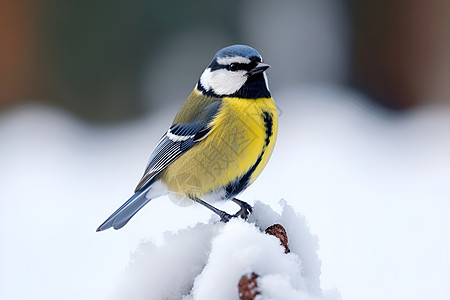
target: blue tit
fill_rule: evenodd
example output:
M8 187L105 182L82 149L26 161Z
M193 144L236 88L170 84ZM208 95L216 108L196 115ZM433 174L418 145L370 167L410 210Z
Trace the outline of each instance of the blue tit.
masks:
M168 131L162 137L151 155L143 176L135 190L135 194L111 215L96 231L102 231L111 227L118 229L123 227L138 211L152 199L167 194L176 199L188 199L203 205L219 215L222 221L238 216L245 217L251 212L251 206L235 197L253 183L268 162L275 145L278 128L278 118L276 106L269 90L265 71L269 68L268 64L263 63L261 55L251 47L243 45L233 45L224 48L217 52L209 65L201 75L194 89L180 109ZM241 207L237 214L231 215L212 206L211 202L231 199Z

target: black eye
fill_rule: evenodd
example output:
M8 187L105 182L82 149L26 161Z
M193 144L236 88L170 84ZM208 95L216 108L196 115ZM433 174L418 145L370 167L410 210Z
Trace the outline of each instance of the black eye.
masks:
M231 63L229 66L229 70L232 71L237 71L238 69L238 64L234 63Z

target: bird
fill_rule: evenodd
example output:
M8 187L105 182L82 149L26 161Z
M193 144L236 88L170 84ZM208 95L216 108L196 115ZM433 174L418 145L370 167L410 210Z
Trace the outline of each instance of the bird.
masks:
M210 63L201 75L193 90L179 110L172 124L159 141L151 154L143 175L132 196L98 227L97 232L111 228L120 229L144 206L151 200L163 195L169 195L171 199L193 201L202 205L218 215L221 221L227 222L232 218L238 217L247 218L253 207L235 197L254 182L266 165L273 151L278 131L278 117L277 108L269 90L266 71L271 66L264 63L261 55L252 47L238 44L225 47L217 52ZM240 210L232 215L215 207L210 203L231 200L240 206Z

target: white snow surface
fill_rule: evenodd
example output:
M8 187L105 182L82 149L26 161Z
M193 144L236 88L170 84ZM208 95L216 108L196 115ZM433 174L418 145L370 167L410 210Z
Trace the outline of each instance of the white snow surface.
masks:
M124 285L120 289L118 299L138 299L229 300L238 299L238 282L242 276L254 272L259 275L258 282L261 294L258 300L281 299L325 299L320 287L320 262L317 255L318 240L311 235L304 217L297 215L292 208L283 201L281 214L275 212L268 206L256 201L253 214L249 222L236 218L225 224L217 221L217 217L207 224L201 223L175 233L166 233L163 245L157 246L153 241L143 241L131 258L132 263L124 275ZM285 254L285 250L276 237L264 233L265 228L273 224L282 224L287 231L291 250L290 254Z
M443 106L427 106L402 114L390 114L369 106L364 96L345 89L317 87L299 87L272 91L280 111L279 137L272 158L258 179L239 197L252 204L259 200L277 211L281 198L306 218L310 227L287 228L293 254L282 256L285 261L296 255L301 263L304 286L289 279L297 267L274 274L266 274L259 281L268 298L277 299L284 290L313 297L315 288L326 290L336 289L344 300L450 299L450 236L448 232L450 225L450 108ZM147 252L160 257L157 271L165 276L190 277L190 281L180 280L174 283L177 295L186 295L193 286L192 297L201 296L199 289L207 279L204 274L217 272L218 280L238 275L222 274L211 266L220 265L221 240L239 238L235 233L238 227L256 244L272 243L268 236L260 236L252 225L236 221L226 225L210 225L211 212L197 205L178 207L165 196L153 200L122 229L96 233L95 229L130 196L143 171L151 151L162 134L166 132L179 105L169 107L146 118L125 124L101 127L87 124L60 110L44 106L30 105L0 114L0 299L112 299L128 291L125 278L144 273L132 262L141 259L148 263ZM195 252L197 245L189 241L210 242L211 251ZM166 294L168 286L155 280L155 294ZM218 207L231 212L236 210L236 204L228 203ZM262 217L260 227L268 226L271 219ZM161 251L169 245L178 245L165 250L172 254L163 257ZM288 288L275 290L269 286L284 286ZM272 254L279 249L274 240ZM147 288L132 294L147 293ZM261 268L249 263L248 268Z

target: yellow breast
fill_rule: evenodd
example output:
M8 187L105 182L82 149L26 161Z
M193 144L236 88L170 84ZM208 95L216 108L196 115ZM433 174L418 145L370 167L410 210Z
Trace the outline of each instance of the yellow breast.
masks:
M275 104L272 98L245 99L237 98L223 98L222 105L217 115L211 123L212 129L207 137L189 150L169 166L161 173L160 177L170 191L184 197L199 198L210 192L226 187L243 177L250 184L256 179L267 163L275 144L278 128L278 118Z

